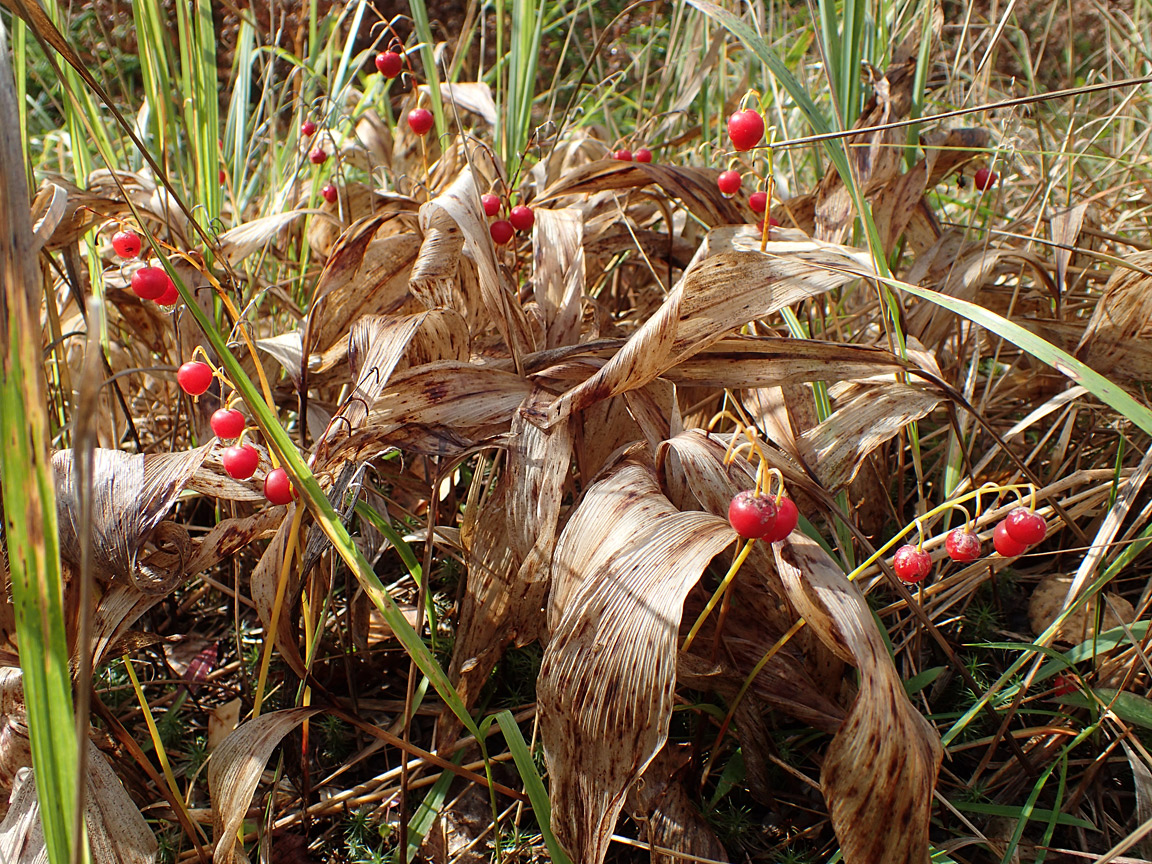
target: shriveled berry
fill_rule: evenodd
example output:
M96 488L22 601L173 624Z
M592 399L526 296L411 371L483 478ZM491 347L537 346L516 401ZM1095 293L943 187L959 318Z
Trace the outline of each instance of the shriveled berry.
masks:
M485 212L488 217L496 216L500 211L503 202L497 194L487 193L481 196L481 202Z
M259 452L251 445L246 444L239 446L230 446L224 449L221 459L226 472L234 479L242 480L250 478L254 473L259 464Z
M764 213L767 208L767 193L763 191L757 191L750 194L748 201L752 210L757 213Z
M410 111L407 116L408 125L415 134L422 136L431 130L434 124L434 119L432 113L426 109L422 108L417 108Z
M982 167L977 170L974 177L974 186L981 191L985 191L993 187L999 181L999 177L997 173L987 168Z
M336 203L338 196L338 191L336 186L330 183L324 186L321 191L322 197L329 203Z
M618 150L613 153L612 158L619 161L629 162L633 161L633 153L627 148Z
M1025 553L1027 545L1016 540L1008 533L1006 521L1002 521L996 525L993 534L993 544L997 552L1004 558L1013 558Z
M300 131L302 137L308 138L315 134L317 126L312 120L306 120L302 123Z
M135 272L131 279L131 289L139 298L147 300L156 300L164 295L168 287L172 285L171 279L162 267L142 267Z
M309 158L312 163L318 165L323 164L328 158L328 154L322 147L315 147L309 154Z
M897 576L906 583L915 583L921 581L931 572L932 566L931 556L927 553L910 544L906 544L898 549L893 560L893 568Z
M749 109L732 114L727 123L729 135L736 150L747 151L758 145L764 135L765 127L763 119L757 111Z
M380 74L387 78L391 79L395 78L400 74L402 67L402 58L398 53L391 51L386 51L378 54L375 59L375 64Z
M114 251L121 258L130 259L138 256L142 247L141 237L132 229L126 229L113 234L111 242Z
M215 435L223 439L237 438L242 432L245 426L245 417L239 410L222 408L214 412L210 419L210 425Z
M534 222L534 213L532 209L525 205L518 205L513 207L510 213L509 220L514 229L521 232L526 232L532 229Z
M652 163L652 153L650 149L646 148L639 148L634 155L634 159L636 162L647 163Z
M777 508L771 496L757 495L754 491L746 490L737 494L730 503L728 517L733 528L740 537L747 539L765 539L774 529L777 518Z
M514 234L514 229L512 223L506 220L497 220L490 224L490 233L494 242L498 245L503 245L508 243L512 238Z
M1033 511L1023 507L1017 507L1008 514L1003 523L1008 534L1016 542L1026 545L1032 545L1044 541L1047 531L1047 526L1043 517Z
M293 484L284 468L275 468L266 475L264 486L264 493L267 500L274 505L286 505L296 498L296 491Z
M945 541L945 548L950 558L954 561L962 563L969 563L977 560L981 557L982 545L978 535L964 528L956 528L949 532Z
M722 194L729 198L734 195L740 190L742 179L740 173L733 170L728 170L721 173L717 179L717 184Z
M786 538L796 527L799 516L798 509L792 500L786 497L781 497L775 501L776 509L776 518L772 529L763 539L769 542L777 542Z
M212 382L213 374L211 367L206 363L199 361L190 361L180 366L177 372L177 382L181 389L188 394L194 396L200 395L207 391Z

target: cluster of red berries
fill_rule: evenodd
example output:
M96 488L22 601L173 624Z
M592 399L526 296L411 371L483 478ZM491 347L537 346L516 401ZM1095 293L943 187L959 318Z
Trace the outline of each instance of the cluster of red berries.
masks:
M250 444L240 441L223 449L221 460L224 469L233 479L244 480L251 478L255 473L260 461L259 451ZM177 370L177 382L181 389L189 395L198 396L206 392L211 384L214 374L210 366L203 361L188 361ZM211 415L210 425L215 435L222 439L239 439L243 434L245 427L245 416L237 409L221 408ZM267 473L264 484L264 493L267 500L274 505L286 504L296 498L296 491L284 468L277 468Z
M749 489L736 494L729 506L728 516L730 524L739 536L745 539L757 539L769 542L778 542L786 538L795 528L798 522L799 514L795 505L789 498L782 496L761 495Z
M615 160L629 162L633 161L645 163L652 163L652 153L650 149L643 147L634 152L629 149L623 148L613 152L611 158Z
M130 280L130 286L134 294L141 299L155 301L158 305L167 306L175 305L179 299L179 292L163 267L145 266L135 271ZM112 247L117 256L124 259L133 259L138 257L142 249L141 237L133 229L123 229L113 234Z
M1043 517L1033 510L1022 506L1014 509L993 530L993 547L1004 558L1013 558L1022 554L1031 546L1042 541L1047 534L1047 525ZM921 548L909 544L898 548L893 560L893 568L899 578L908 583L919 582L931 572L932 565L931 556ZM945 538L945 548L950 559L959 563L970 563L980 559L982 552L982 545L978 536L966 527L951 530Z
M498 245L503 245L509 243L516 232L527 232L531 230L534 224L535 217L532 208L522 204L511 207L507 219L497 219L490 223L490 233L494 242ZM490 218L498 216L505 205L501 198L497 194L487 193L481 196L481 202L486 215Z

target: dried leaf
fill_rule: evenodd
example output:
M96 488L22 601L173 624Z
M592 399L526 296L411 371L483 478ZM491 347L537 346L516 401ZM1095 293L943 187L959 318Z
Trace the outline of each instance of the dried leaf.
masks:
M583 239L583 221L579 212L573 209L556 210L536 208L533 234L534 296L543 314L546 332L545 347L553 348L578 342L582 315L585 279Z
M1065 619L1053 637L1055 641L1071 644L1077 644L1093 638L1095 634L1123 625L1131 625L1136 619L1135 609L1127 599L1117 594L1109 593L1090 598ZM1034 634L1038 635L1044 632L1064 611L1073 582L1073 577L1058 574L1045 577L1034 588L1029 603L1029 624ZM1098 612L1101 620L1099 632L1096 625Z
M845 722L830 744L821 770L821 785L846 864L922 864L929 859L928 831L932 808L932 795L943 752L935 729L912 707L864 596L816 542L796 531L786 541L773 545L777 568L789 599L819 638L832 650L859 669L860 689Z
M446 105L476 114L491 126L497 126L499 118L489 85L483 82L464 82L460 83L440 83L441 98ZM424 83L417 87L422 94L430 94L430 87Z
M215 848L213 854L213 864L231 864L235 861L246 862L243 851L236 848L237 836L242 826L254 793L266 764L283 737L302 722L318 713L318 708L295 708L264 714L241 725L214 750L208 768L208 781L212 807Z
M675 683L676 641L684 599L711 559L736 538L726 520L705 513L676 511L660 492L651 469L629 460L592 488L563 532L553 569L553 586L566 600L551 605L561 613L544 654L537 687L541 735L551 783L552 827L575 861L599 864L603 859L627 790L667 740Z
M230 265L235 265L251 254L265 247L306 214L320 212L308 209L294 209L258 218L239 225L223 233L219 238L220 251Z

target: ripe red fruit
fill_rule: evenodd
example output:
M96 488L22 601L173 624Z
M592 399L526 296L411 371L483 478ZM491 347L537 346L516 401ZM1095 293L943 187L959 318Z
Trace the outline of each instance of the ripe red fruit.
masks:
M717 184L723 195L730 197L736 194L740 190L742 179L740 173L733 170L728 170L721 173L717 179Z
M318 165L323 164L328 158L328 154L322 147L315 147L309 154L309 158L312 163Z
M194 396L200 395L207 391L212 382L213 374L211 367L206 363L198 361L190 361L182 365L177 372L177 381L182 390L188 394Z
M530 207L523 205L518 205L513 207L510 213L509 220L513 228L518 231L525 232L530 231L534 223L534 212Z
M736 494L730 503L728 517L733 528L740 537L747 539L758 539L767 537L774 529L777 518L777 509L771 496L758 495L749 489Z
M765 128L763 119L757 111L750 109L733 113L728 122L728 131L734 147L740 151L747 151L758 145L764 134Z
M1033 511L1023 507L1017 507L1010 512L1003 522L1007 534L1018 543L1026 545L1032 545L1044 541L1047 531L1047 526L1043 517Z
M612 154L612 158L619 161L624 161L628 162L633 161L633 155L631 151L627 149L621 149Z
M1076 678L1072 673L1066 672L1062 672L1055 676L1053 684L1052 698L1057 698L1065 696L1074 692L1078 689Z
M998 174L990 169L982 167L977 170L974 177L974 186L981 191L985 191L996 185L999 179Z
M244 416L239 410L222 408L214 412L210 419L210 425L215 435L224 439L237 438L242 432L246 423Z
M407 119L408 125L415 134L422 136L432 129L434 122L433 114L425 108L418 108L408 112Z
M769 542L777 542L786 538L796 527L799 516L798 509L792 500L786 497L780 497L776 503L776 518L772 529L763 539Z
M144 267L137 270L133 275L131 281L131 289L139 298L147 300L156 300L164 295L168 288L172 283L166 271L160 267Z
M219 184L225 184L227 179L227 174L224 169L220 169L218 173Z
M313 121L309 120L306 120L302 123L300 131L302 136L307 138L315 134L317 127Z
M639 148L634 155L634 160L637 162L648 163L652 163L652 153L650 149L646 148Z
M997 552L1004 558L1015 558L1027 550L1027 544L1021 543L1013 538L1007 531L1006 519L997 524L993 532L993 544Z
M490 226L490 231L493 241L499 245L503 245L509 242L512 238L514 234L514 228L510 221L503 220L494 221Z
M909 583L915 583L921 581L931 572L932 566L931 556L927 553L910 544L906 544L898 549L893 560L893 567L898 577L903 581Z
M264 493L267 500L274 505L282 505L290 503L296 496L296 491L293 484L284 468L277 468L267 473L264 485Z
M129 259L137 257L141 251L142 245L141 239L137 233L130 229L126 229L113 234L111 242L114 250L117 255L122 258Z
M322 196L328 203L336 203L338 196L338 191L336 186L330 183L324 186L321 191Z
M248 443L240 446L230 446L224 449L221 457L223 466L228 474L234 479L243 480L251 477L258 466L260 457L258 451Z
M402 58L398 53L391 51L386 51L378 54L375 59L375 64L380 74L387 78L391 79L396 77L400 74L402 67Z
M157 305L169 307L174 305L180 300L180 296L175 284L169 280L168 285L163 294L155 300Z
M964 528L956 528L949 532L945 541L945 547L950 558L954 561L962 563L969 563L977 560L981 557L982 545L978 536Z
M764 213L767 208L767 193L763 191L757 191L750 194L748 201L752 210L757 213Z
M481 196L481 200L485 213L489 217L496 216L500 211L502 204L500 197L497 194L487 193Z

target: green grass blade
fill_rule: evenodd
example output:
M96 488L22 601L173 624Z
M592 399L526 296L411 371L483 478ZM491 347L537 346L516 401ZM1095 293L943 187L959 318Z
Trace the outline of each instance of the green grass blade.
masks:
M443 138L447 131L447 124L439 87L439 74L435 61L433 37L426 6L424 0L410 0L410 9L420 43L420 52L425 78L425 82L428 86L438 137Z
M52 864L68 863L73 843L72 809L79 776L69 660L63 612L63 593L55 498L55 477L50 458L50 432L39 338L28 337L40 333L40 273L29 220L30 204L22 157L15 84L8 58L6 30L0 22L0 204L7 227L0 250L0 388L0 475L11 587L35 779L46 847Z
M550 816L550 803L547 791L539 774L527 743L524 738L510 711L504 709L495 716L506 740L543 835L547 847L553 864L571 864L570 858L555 837L551 829Z

